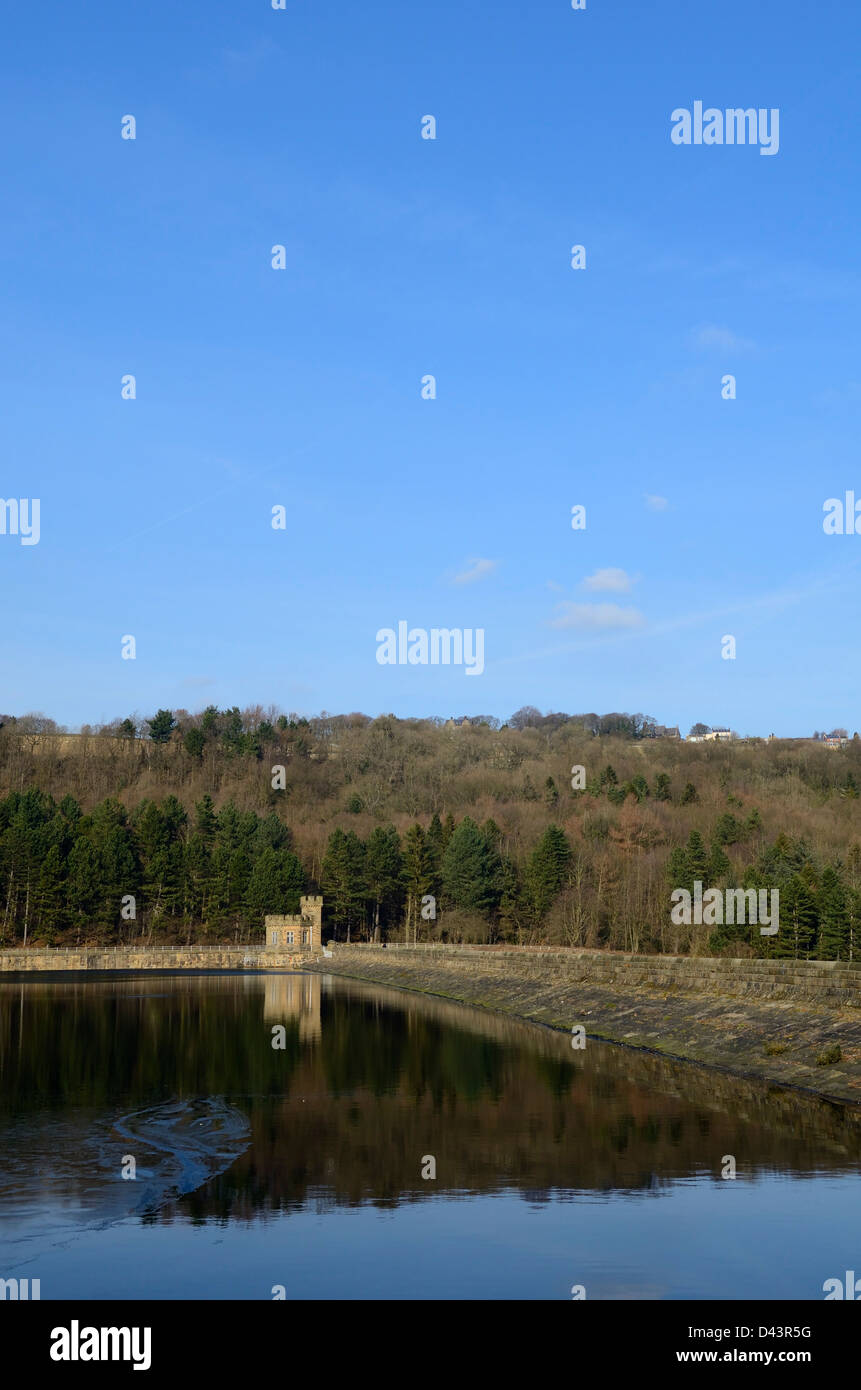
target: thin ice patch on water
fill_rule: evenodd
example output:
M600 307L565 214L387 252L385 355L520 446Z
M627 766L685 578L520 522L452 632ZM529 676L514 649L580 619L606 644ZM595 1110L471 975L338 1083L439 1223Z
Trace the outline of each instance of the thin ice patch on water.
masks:
M10 1259L27 1262L39 1246L65 1244L84 1232L104 1228L131 1217L152 1214L179 1197L187 1195L228 1169L250 1144L250 1126L247 1116L220 1097L178 1099L114 1116L86 1111L14 1121L2 1136L0 1164L0 1250L6 1247L5 1264L11 1268ZM129 1158L134 1159L134 1179L122 1177L130 1169Z
M187 1195L227 1169L249 1147L250 1127L247 1117L219 1097L203 1099L178 1100L132 1112L115 1121L112 1131L126 1142L137 1163L137 1179L146 1178L146 1190L136 1205L136 1210L158 1206L170 1197Z

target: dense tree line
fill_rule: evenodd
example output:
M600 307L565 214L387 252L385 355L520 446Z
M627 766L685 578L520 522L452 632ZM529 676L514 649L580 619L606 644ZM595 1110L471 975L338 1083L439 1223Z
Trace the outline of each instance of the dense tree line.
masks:
M291 847L291 834L277 816L242 812L230 801L216 813L211 797L205 795L189 815L175 796L140 802L130 815L118 800L106 799L85 816L75 798L66 795L58 804L49 794L32 790L11 794L0 802L0 939L49 943L133 939L145 935L173 937L193 929L222 935L259 928L265 911L296 912L306 879L302 865Z
M719 889L779 890L779 930L774 937L762 937L758 924L720 923L709 935L709 948L716 953L737 954L742 944L758 955L779 958L861 961L861 850L856 844L850 851L847 863L819 863L803 839L794 840L783 833L740 873L734 869L726 851L758 826L758 815L743 822L726 812L718 820L709 846L699 831L692 831L686 846L674 849L668 861L667 876L672 885L692 891L695 882Z
M786 949L786 942L674 925L669 914L669 888L685 882L680 859L696 834L709 846L707 869L714 886L780 886L782 920L790 920L793 953L857 958L853 911L861 827L861 744L832 750L819 743L690 744L621 728L603 735L568 717L520 711L504 728L479 719L467 727L431 720L322 715L309 719L262 708L219 710L212 706L196 714L170 709L78 736L56 734L42 722L28 733L8 724L0 730L0 922L2 940L109 940L254 939L266 911L296 911L301 891L324 893L327 929L342 938L538 942L641 951L759 953ZM134 897L134 917L121 913L123 897Z
M45 792L12 793L0 802L0 941L51 943L72 940L117 940L190 934L259 936L266 912L296 912L310 878L293 849L290 831L277 816L242 812L230 801L216 813L211 797L205 795L189 815L175 796L140 803L130 815L115 798L99 803L88 816L69 795L58 803ZM401 838L394 826L376 827L365 841L351 831L333 830L323 859L321 880L330 931L347 939L379 940L405 927L414 940L432 934L441 914L455 909L478 919L478 935L499 930L500 921L540 923L542 913L562 887L571 849L559 827L549 826L527 862L522 881L510 859L499 851L499 829L492 821L480 827L467 816L459 823L435 816L426 830L416 823Z
M497 822L434 816L426 828L416 821L401 835L393 825L375 827L365 840L351 829L330 832L317 885L293 849L291 833L275 813L240 812L231 801L216 812L212 799L204 795L189 815L175 796L140 803L130 815L116 799L103 800L86 816L75 799L30 791L11 794L0 802L0 884L3 942L112 941L205 936L259 938L266 912L296 912L305 887L319 887L324 894L328 932L347 941L393 938L533 941L543 939L545 923L561 898L583 892L582 865L563 829L551 822L521 862L506 849ZM781 930L775 938L762 938L756 926L721 925L708 937L708 949L812 959L858 960L861 943L861 851L855 846L847 864L820 864L804 842L781 835L740 872L727 853L760 830L756 809L743 820L726 811L715 821L709 845L698 830L668 856L666 878L673 887L779 888ZM701 946L693 926L683 948Z
M365 715L333 716L323 715L317 720L280 712L272 705L265 712L261 706L220 711L216 706L208 706L203 712L192 714L185 710L160 709L151 717L127 716L97 726L84 725L82 732L89 735L147 739L157 744L180 741L196 756L208 742L219 741L222 746L240 752L255 752L288 729L311 729L321 722L334 728L373 722ZM550 731L565 727L598 736L618 736L634 739L655 737L658 724L653 716L615 712L610 714L549 712L543 714L534 706L522 706L505 721L491 715L460 715L455 722L493 730L510 729L517 731L529 728ZM0 715L0 726L23 733L68 733L67 729L41 713L32 713L22 716ZM440 727L449 723L441 717L411 722ZM696 725L695 729L709 730L707 725Z
M447 939L516 940L539 933L543 917L566 883L573 852L564 833L557 825L549 825L521 867L502 847L500 827L491 819L480 826L468 815L458 823L449 815L444 822L435 814L427 828L415 822L401 838L393 826L375 829L365 843L352 831L335 830L330 837L323 863L322 887L332 929L346 939L380 940L381 934L402 931L407 940Z

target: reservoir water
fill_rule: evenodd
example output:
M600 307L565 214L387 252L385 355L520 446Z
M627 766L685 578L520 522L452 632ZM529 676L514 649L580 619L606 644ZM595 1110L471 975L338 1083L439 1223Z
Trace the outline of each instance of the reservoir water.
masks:
M594 1041L575 1051L564 1034L435 999L312 974L7 976L0 985L0 1278L39 1279L42 1299L569 1299L581 1288L588 1299L824 1299L823 1284L861 1266L861 1116L859 1109Z

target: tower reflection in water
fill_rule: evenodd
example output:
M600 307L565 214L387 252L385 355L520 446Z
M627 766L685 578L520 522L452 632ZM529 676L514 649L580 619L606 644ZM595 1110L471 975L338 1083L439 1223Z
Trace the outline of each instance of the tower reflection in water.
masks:
M268 1022L285 1022L298 1019L300 1041L311 1042L320 1040L322 1034L321 1019L321 977L317 975L284 974L267 976L265 980L264 1001L264 1019Z

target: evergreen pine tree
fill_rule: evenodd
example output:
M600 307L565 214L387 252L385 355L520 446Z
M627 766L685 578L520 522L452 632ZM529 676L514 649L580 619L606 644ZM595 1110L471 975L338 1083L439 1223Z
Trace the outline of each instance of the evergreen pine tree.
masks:
M861 893L856 887L847 887L846 892L846 916L847 930L846 934L847 954L847 959L851 962L861 959Z
M633 777L628 785L629 789L636 798L638 802L645 800L650 795L647 782L644 776L638 774Z
M689 884L690 877L686 850L680 846L675 846L671 852L668 859L666 871L668 880L672 889L685 888L691 892Z
M228 912L230 919L237 924L241 915L252 872L252 864L249 856L244 849L238 848L231 853L228 864Z
M65 924L66 918L64 870L60 849L57 845L52 845L41 863L36 894L36 927L33 936L50 943Z
M849 917L846 891L838 873L833 867L829 866L822 873L818 896L819 934L817 957L823 960L849 960Z
M403 865L398 834L394 825L383 828L378 827L373 830L368 840L365 851L365 877L372 910L373 941L380 941L381 918L390 926L395 917L401 902Z
M712 844L708 865L708 886L713 887L723 885L729 877L731 869L730 862L720 844Z
M443 890L451 906L465 910L489 913L498 901L501 889L500 876L501 866L498 855L474 821L466 816L453 832L443 858L442 868Z
M704 840L699 831L691 830L686 850L686 860L691 889L694 881L699 880L705 885L708 878L709 861Z
M431 885L432 877L431 858L425 832L420 824L416 823L405 833L403 846L404 880L407 896L407 908L406 927L407 939L417 940L420 927L422 898L432 893Z
M571 848L563 831L557 825L550 825L529 858L524 877L524 893L533 923L539 926L563 886L571 860Z
M197 727L192 727L186 731L183 740L184 747L189 756L199 761L202 759L206 744L206 738L203 730Z
M498 850L502 839L502 832L496 821L489 817L482 825L481 830L489 845Z
M175 723L172 711L161 709L151 719L147 721L153 743L162 744L169 742Z
M262 928L264 916L268 913L283 914L296 914L300 908L300 899L305 886L305 875L300 862L292 851L267 846L262 849L253 865L244 894L243 907L247 924L253 928Z
M442 824L438 813L433 814L426 836L426 846L428 859L429 887L428 891L436 897L440 897L442 890L442 881L441 877L442 861L446 845Z
M211 854L205 837L199 830L195 830L189 838L186 847L185 858L186 908L190 920L204 923L208 919L211 883Z
M772 938L773 954L779 958L809 959L815 945L817 929L817 917L816 900L808 882L802 874L796 873L780 888L780 929L776 937Z
M352 830L346 833L337 828L330 837L322 866L323 895L329 901L331 925L344 932L347 942L364 926L366 890L364 845Z
M663 772L658 774L655 782L654 797L657 801L669 801L671 798L671 785L669 776Z
M227 925L230 895L229 870L231 851L224 843L216 842L210 857L208 881L204 901L205 920L210 928L217 928Z
M725 812L717 820L713 834L714 841L719 845L734 844L740 839L741 828L733 813Z
M67 902L73 923L82 930L88 929L100 902L98 855L87 835L81 833L76 839L69 854L67 868Z
M346 856L346 836L341 828L336 828L330 835L322 863L322 887L327 906L329 918L336 932L342 930L346 932L348 920L348 890Z

